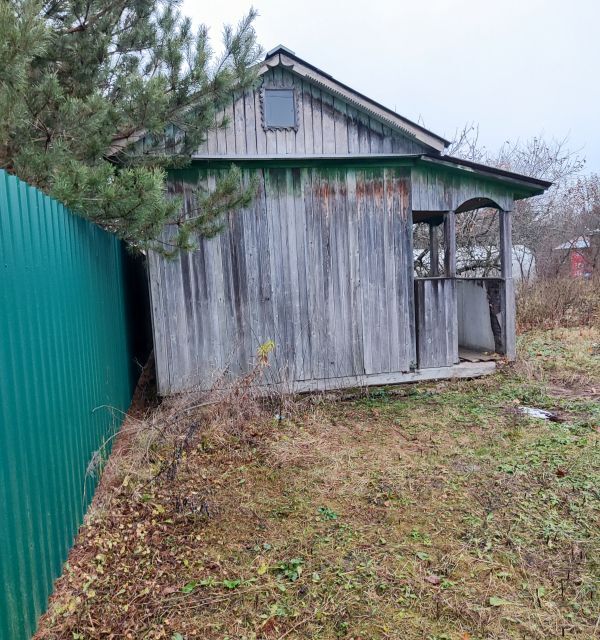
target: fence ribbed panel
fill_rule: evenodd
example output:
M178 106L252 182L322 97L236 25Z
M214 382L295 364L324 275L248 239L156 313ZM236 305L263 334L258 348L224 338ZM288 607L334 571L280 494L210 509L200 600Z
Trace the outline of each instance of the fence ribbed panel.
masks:
M45 609L54 579L58 576L93 493L95 481L89 465L104 441L119 425L131 398L132 384L125 298L123 243L87 221L70 213L64 206L21 181L0 170L0 632L0 640L27 639L34 633L37 619Z

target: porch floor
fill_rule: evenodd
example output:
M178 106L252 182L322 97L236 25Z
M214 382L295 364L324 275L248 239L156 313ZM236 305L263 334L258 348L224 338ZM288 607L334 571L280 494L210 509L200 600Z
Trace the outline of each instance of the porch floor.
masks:
M500 358L498 353L486 351L482 351L461 347L459 347L458 353L460 362L486 362L495 361Z

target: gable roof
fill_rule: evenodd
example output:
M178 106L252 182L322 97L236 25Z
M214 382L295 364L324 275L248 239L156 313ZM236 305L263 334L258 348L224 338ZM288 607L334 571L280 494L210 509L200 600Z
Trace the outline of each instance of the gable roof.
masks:
M260 71L261 75L270 69L277 66L281 66L312 82L382 121L387 125L400 131L404 134L414 138L422 143L439 152L443 151L450 143L445 139L406 118L335 79L330 75L297 56L294 52L282 45L276 47L268 52Z

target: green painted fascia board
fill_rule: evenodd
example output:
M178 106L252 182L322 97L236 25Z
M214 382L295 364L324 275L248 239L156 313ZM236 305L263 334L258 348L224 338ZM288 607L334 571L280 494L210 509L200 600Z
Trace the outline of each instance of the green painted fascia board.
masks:
M464 165L453 165L442 157L434 158L420 154L409 155L334 156L250 157L193 158L190 166L184 169L175 169L168 173L171 178L192 175L199 169L226 169L233 165L243 168L270 169L283 168L357 167L362 168L425 167L430 171L439 172L440 175L454 175L458 174L477 178L486 183L503 186L516 200L542 194L548 186L533 184L524 177L496 174L491 166L490 171L480 170Z

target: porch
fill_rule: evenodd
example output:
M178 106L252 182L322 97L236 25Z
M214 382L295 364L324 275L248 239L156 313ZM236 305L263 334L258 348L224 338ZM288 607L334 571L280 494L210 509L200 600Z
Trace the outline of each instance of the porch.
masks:
M418 370L442 367L454 367L469 363L485 363L493 368L495 360L502 358L510 360L515 359L515 321L514 284L512 274L512 212L508 200L502 206L488 197L474 197L447 211L413 211L413 225L424 224L428 227L428 274L415 275L414 284L416 349ZM456 229L458 216L467 212L475 212L480 209L495 210L498 223L498 275L485 275L465 276L460 274L470 271L468 266L457 270L457 236ZM443 245L443 254L440 249L440 234Z

